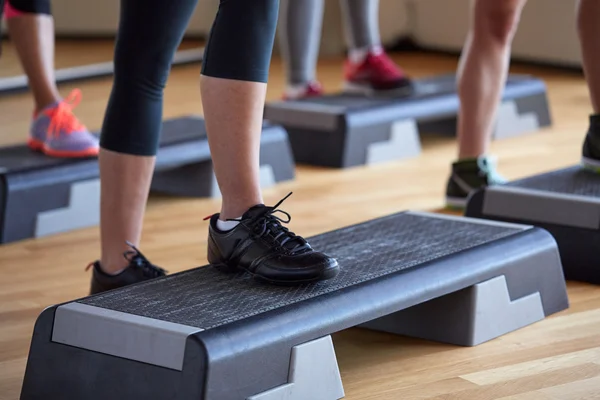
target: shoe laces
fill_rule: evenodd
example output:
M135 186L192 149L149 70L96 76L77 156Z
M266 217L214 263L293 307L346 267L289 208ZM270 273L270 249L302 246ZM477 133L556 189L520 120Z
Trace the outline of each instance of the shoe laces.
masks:
M43 113L50 118L50 123L48 129L48 137L53 138L58 138L63 133L69 135L74 132L84 129L84 125L77 119L73 113L73 109L81 102L82 94L79 89L74 89L70 94L55 107L43 111Z
M135 247L131 242L127 242L131 249L123 253L125 259L129 262L129 266L140 269L145 276L152 278L158 277L166 275L167 271L159 267L152 264L143 254L140 250Z
M292 191L290 193L273 206L267 207L267 211L254 219L250 223L255 234L259 237L268 237L277 244L277 250L285 250L291 254L295 254L310 248L306 240L292 232L286 227L282 225L291 222L291 214L277 208L287 199L292 195ZM287 217L286 220L280 217L275 213L280 213ZM238 219L229 219L229 221L242 221Z
M479 171L479 175L486 178L489 185L493 185L505 183L507 180L497 173L497 158L493 157L478 157L477 160L477 164Z

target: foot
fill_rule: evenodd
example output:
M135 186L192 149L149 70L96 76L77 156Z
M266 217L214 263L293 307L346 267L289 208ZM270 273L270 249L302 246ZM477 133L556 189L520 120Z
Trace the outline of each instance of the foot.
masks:
M105 273L102 269L99 261L91 263L86 269L93 267L93 274L92 272L90 295L97 294L102 292L119 288L166 275L166 271L154 265L137 249L131 245L132 250L125 252L124 255L129 263L125 269L116 275L112 275Z
M313 81L306 84L294 85L288 86L283 96L283 100L289 101L290 100L296 100L305 98L316 97L323 95L323 89L321 84L317 81Z
M31 149L42 152L50 157L69 158L92 157L99 155L99 140L92 134L88 130L75 116L72 111L81 100L81 92L76 89L71 92L67 99L47 107L35 115L31 126L28 144Z
M211 265L225 271L244 270L260 280L276 284L296 284L313 282L330 279L336 276L340 270L336 260L322 253L314 251L305 239L295 234L282 226L282 222L287 223L291 218L289 214L277 208L288 196L272 207L266 206L261 204L250 208L241 218L233 229L226 231L219 230L217 226L219 214L213 215L210 219L208 247L208 260ZM273 214L277 212L287 215L288 219L283 220Z
M344 66L345 74L345 82L344 87L345 91L371 94L378 91L410 91L412 87L411 81L397 65L388 56L381 47L377 47L368 52L361 62L354 62L350 59L347 59Z
M507 181L497 174L496 169L495 160L482 156L475 159L470 159L460 160L452 164L452 172L447 184L446 197L446 201L447 207L457 209L465 209L469 194L478 189L492 185L502 184Z
M581 161L584 168L600 173L600 115L592 115L590 118L590 127L586 136L583 144L582 157Z

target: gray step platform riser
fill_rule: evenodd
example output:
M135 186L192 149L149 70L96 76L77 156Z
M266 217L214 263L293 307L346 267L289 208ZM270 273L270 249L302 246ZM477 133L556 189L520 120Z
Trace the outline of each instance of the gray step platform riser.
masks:
M144 395L149 399L158 398L164 393L190 393L192 397L174 397L217 400L241 399L287 384L291 348L327 335L383 317L445 295L459 291L500 276L504 276L511 301L539 293L544 316L566 309L569 305L554 240L548 233L540 230L527 230L520 233L478 248L445 257L443 263L433 264L390 275L347 288L343 296L323 295L304 301L301 308L293 305L270 311L233 323L194 334L186 342L183 373L174 379L173 371L144 364L142 368L133 367L135 362L95 353L85 357L86 351L50 342L55 307L47 310L37 323L31 351L35 356L29 360L25 388L34 391L36 387L53 390L53 382L61 382L67 375L85 373L91 360L100 364L106 375L86 374L88 381L78 386L69 385L72 395L88 393L90 386L101 390L103 380L112 381L128 368L133 368L128 375L146 383ZM108 393L111 399L132 398L131 387L121 393ZM316 316L324 309L328 310L330 317L325 327ZM48 368L54 361L52 355L65 360L60 369ZM265 331L277 330L276 341L265 341ZM208 372L198 372L198 360L210 366ZM186 366L195 365L194 373L198 373L191 382ZM349 308L346 300L360 298L361 302ZM471 336L456 339L463 344L473 341ZM473 274L473 263L486 267ZM26 391L23 400L39 398ZM424 274L436 276L436 280L423 280ZM49 375L48 370L55 374L67 374L62 377ZM172 381L164 385L166 375L171 377ZM373 293L387 293L384 298ZM206 397L197 397L202 391ZM107 393L95 392L100 396Z
M318 111L318 104L311 105L316 111L295 112L276 105L266 106L265 117L284 126L289 133L296 161L300 163L330 167L346 168L361 165L367 165L403 159L416 156L420 153L420 145L419 134L430 133L456 135L456 118L459 107L458 97L454 94L446 94L434 99L417 100L407 105L391 105L376 109L350 112L344 115L335 112L334 107L331 114L326 111ZM536 88L531 85L527 88L513 87L508 88L504 100L500 106L493 135L494 139L503 139L534 132L552 123L544 84ZM418 127L410 129L405 128L395 141L389 144L393 125L398 123L411 124ZM387 146L380 157L367 156L371 151L370 147L376 144L380 148Z
M483 210L483 192L478 192L472 196L465 213L469 217L523 224L532 224L548 231L553 236L557 243L566 280L578 281L600 285L600 265L598 257L598 250L600 247L600 230L572 227L562 225L546 223L522 218L512 218L502 217L486 214Z
M63 166L46 171L33 171L26 173L5 174L0 177L0 243L8 243L20 240L45 236L98 225L100 216L100 184L97 164L94 161L92 169L88 163ZM190 162L182 166L162 166L154 172L151 191L179 196L202 197L216 197L220 195L210 160ZM266 140L261 146L261 184L266 188L280 182L295 179L295 167L291 150L285 131L282 128L280 133L271 140ZM207 144L203 144L197 149L187 149L192 160L199 157L196 151L209 153ZM186 158L179 157L180 162ZM6 204L1 204L3 198Z

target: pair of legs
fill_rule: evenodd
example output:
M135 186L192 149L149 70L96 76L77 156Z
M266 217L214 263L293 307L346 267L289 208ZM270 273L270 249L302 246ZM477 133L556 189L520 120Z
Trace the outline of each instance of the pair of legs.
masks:
M493 176L493 167L485 159L493 131L497 112L508 73L512 40L517 29L522 10L528 0L474 0L472 10L470 30L460 59L458 71L458 88L460 99L460 110L458 118L459 162L454 165L454 171L458 178L463 174L462 185L456 184L454 188L449 188L448 197L466 197L467 189L486 184L492 184L502 180ZM600 24L600 2L596 0L579 0L577 4L577 23L584 64L584 69L591 97L594 113L598 114L600 105Z
M297 280L306 276L294 275L294 267L305 272L313 267L313 278L319 279L325 270L336 271L337 263L324 255L314 252L302 238L288 231L273 214L276 208L263 206L259 176L259 153L266 85L278 16L279 0L221 0L205 51L201 79L201 94L214 169L222 196L222 211L211 218L209 233L209 260L214 266L241 268L269 280ZM102 258L93 265L92 292L98 292L164 274L162 270L154 266L135 249L141 240L142 223L158 145L162 119L163 91L173 58L198 0L121 0L120 23L114 58L115 69L114 82L102 129L100 156Z
M51 13L50 0L7 0L0 5L0 19L3 12L6 19L10 35L28 80L35 102L34 117L30 131L29 144L33 149L42 151L48 155L62 157L82 157L93 156L98 153L98 142L76 118L70 111L80 100L81 95L79 91L73 91L66 101L61 98L55 82L54 67L54 22Z
M379 11L379 0L340 0L344 23L346 40L349 51L345 66L345 90L365 92L376 90L396 89L410 84L403 73L387 56L382 49L379 31L378 15ZM288 85L285 98L297 98L321 94L321 88L316 78L316 70L324 9L324 0L281 0L281 8L280 47L287 70Z

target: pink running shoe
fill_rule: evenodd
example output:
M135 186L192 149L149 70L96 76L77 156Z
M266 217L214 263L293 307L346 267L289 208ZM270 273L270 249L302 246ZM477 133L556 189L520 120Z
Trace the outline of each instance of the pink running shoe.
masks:
M30 130L28 145L32 150L40 151L49 156L61 158L80 158L97 156L99 151L99 141L75 116L72 111L81 101L81 93L80 89L74 89L65 100L51 105L34 115Z
M317 80L309 83L303 87L289 87L283 96L283 100L296 100L305 98L316 97L323 95L323 89L321 84Z
M412 86L411 81L405 74L384 51L380 46L371 50L361 62L355 63L348 59L345 61L344 68L345 82L344 89L349 92L358 92L370 94L377 91L396 90L409 90Z

